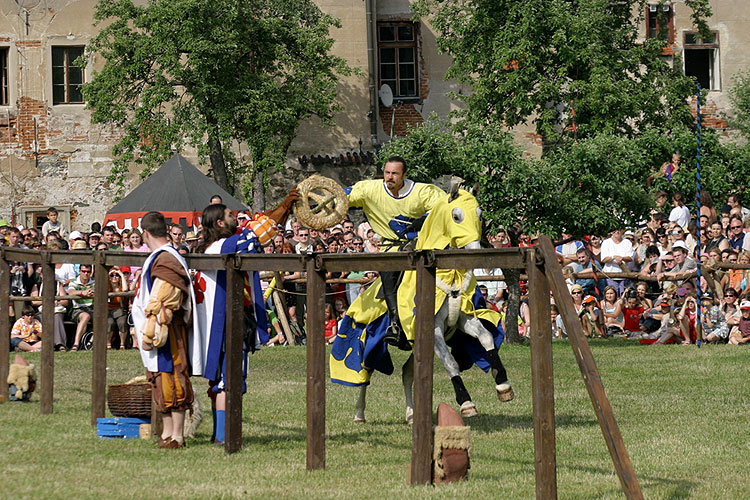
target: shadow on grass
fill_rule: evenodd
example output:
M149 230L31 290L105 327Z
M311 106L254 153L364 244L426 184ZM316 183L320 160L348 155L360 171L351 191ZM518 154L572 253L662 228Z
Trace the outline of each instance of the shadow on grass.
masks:
M407 424L394 421L368 421L368 424L358 425L351 423L351 428L340 431L330 429L326 434L326 442L333 445L340 444L350 444L365 443L372 446L384 446L396 449L406 449L411 447L411 441L399 445L382 437L391 435L395 428L405 429ZM301 426L297 427L280 426L276 424L266 424L267 433L260 435L243 435L243 446L254 445L268 445L292 442L305 442L307 437L306 428Z
M665 477L658 477L643 475L639 475L636 470L636 476L643 492L647 492L659 486L663 486L668 490L663 498L673 500L689 498L693 490L698 486L697 482L678 479L672 479ZM557 462L556 466L558 471L562 469L568 470L574 473L584 473L593 475L610 476L615 472L614 467L610 469L588 466L565 465L564 463ZM527 467L533 470L534 462L523 460L508 460L507 462L513 464ZM593 496L576 496L579 500L587 498L600 498L601 494L600 492ZM615 493L622 490L618 489L611 492ZM648 497L651 495L644 495Z
M495 432L501 429L510 428L524 429L526 430L533 429L533 415L482 414L465 420L466 424L472 427L472 433L482 433ZM556 428L572 427L583 427L598 426L598 421L592 418L579 415L569 414L557 414L555 418L555 424Z

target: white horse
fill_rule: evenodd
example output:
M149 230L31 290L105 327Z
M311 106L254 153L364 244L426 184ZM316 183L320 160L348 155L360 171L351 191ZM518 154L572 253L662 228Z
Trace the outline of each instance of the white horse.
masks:
M498 355L494 336L482 323L481 318L498 326L500 317L496 312L486 309L475 310L472 301L476 284L470 271L438 269L436 275L437 287L441 293L436 294L436 305L440 306L435 317L435 334L434 349L451 379L462 416L469 417L477 415L477 410L461 378L459 365L450 350L447 342L458 332L462 332L478 340L483 351L481 356L491 369L498 398L504 402L512 400L514 395L504 367ZM480 211L475 196L455 186L450 195L430 212L417 239L416 250L455 248L480 249L481 228ZM413 309L408 304L413 304L416 291L416 272L406 270L398 291L399 313L404 329L413 333ZM406 401L406 422L413 423L413 353L402 367L402 379ZM365 310L359 302L373 299L363 295L352 304L353 324L367 323L381 312L376 303ZM365 374L360 383L347 383L360 386L354 421L358 423L365 423L366 392L370 370L364 369ZM331 377L336 381L333 358L341 358L338 362L345 362L344 354L349 355L359 345L351 340L337 349L336 342L345 342L344 338L337 338L332 352ZM377 281L372 288L376 289L380 286ZM384 312L386 306L380 306Z

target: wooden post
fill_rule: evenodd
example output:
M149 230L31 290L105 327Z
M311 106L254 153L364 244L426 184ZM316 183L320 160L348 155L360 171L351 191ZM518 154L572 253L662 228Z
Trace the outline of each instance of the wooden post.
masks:
M98 250L94 255L93 276L95 280L93 310L93 353L92 388L91 425L96 427L97 419L105 416L106 386L107 381L106 368L107 358L108 302L108 269L105 265L105 253Z
M8 263L5 257L5 250L0 247L0 333L2 341L0 341L0 402L7 401L9 396L9 388L7 382L7 378L9 373L10 357L9 337L11 328L9 313L10 302L9 298L10 294L10 272Z
M279 271L274 271L274 275L276 282L275 288L272 294L272 298L276 307L277 316L281 324L286 338L289 345L292 346L296 345L294 333L291 329L288 318L288 313L285 301L281 293L277 290L283 288L283 282Z
M55 269L51 261L49 251L42 251L42 278L43 282L42 299L42 327L43 337L41 361L40 414L49 414L53 412L54 376L54 338L55 296L57 292L57 283L55 279Z
M152 395L151 423L151 432L153 437L160 438L163 428L162 413L156 410L153 400L153 393Z
M415 340L413 348L414 358L414 413L412 455L410 474L410 485L430 484L432 480L433 433L432 428L434 331L435 325L435 285L436 270L434 262L434 255L431 251L421 252L417 261Z
M244 279L245 273L239 269L239 257L232 254L225 256L226 284L227 295L225 333L226 357L226 372L227 378L226 387L225 438L225 452L229 454L239 451L242 446L242 406L243 364L245 355L244 346Z
M325 379L326 347L324 322L325 300L325 269L316 269L316 259L310 257L307 261L307 346L306 350L307 378L306 382L307 434L306 465L308 471L325 468L325 457L326 402Z
M540 500L557 499L555 421L553 363L551 333L549 287L548 281L539 266L542 262L537 262L539 255L536 250L531 250L527 255L527 269L529 280L531 323L531 362L535 471L536 498Z
M539 250L544 257L545 273L553 291L556 303L562 316L571 345L591 400L623 490L628 499L638 500L643 498L642 492L605 391L595 362L574 307L572 299L567 287L551 241L547 236L541 235L539 241Z

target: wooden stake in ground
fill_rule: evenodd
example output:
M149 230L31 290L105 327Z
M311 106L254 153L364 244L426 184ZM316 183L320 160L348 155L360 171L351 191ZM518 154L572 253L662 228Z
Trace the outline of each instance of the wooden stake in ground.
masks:
M623 490L629 500L643 499L642 492L605 391L595 362L583 330L581 323L576 314L572 299L564 280L555 250L549 237L540 235L538 247L544 260L544 268L566 328L567 333L591 400Z
M281 292L279 292L279 287L281 287L283 282L279 271L274 271L274 275L276 282L275 288L272 294L273 300L276 307L277 316L280 322L286 338L289 345L292 346L296 345L294 334L291 329L289 322L288 312L286 307L286 303L283 299Z

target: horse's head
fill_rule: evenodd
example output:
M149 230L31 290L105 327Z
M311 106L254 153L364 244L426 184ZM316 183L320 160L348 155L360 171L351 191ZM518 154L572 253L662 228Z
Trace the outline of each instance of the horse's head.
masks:
M449 247L456 248L480 248L479 242L481 238L481 210L475 197L469 192L459 188L456 184L450 194L445 199L445 203L439 203L429 214L419 234L417 242L417 249L444 249Z

